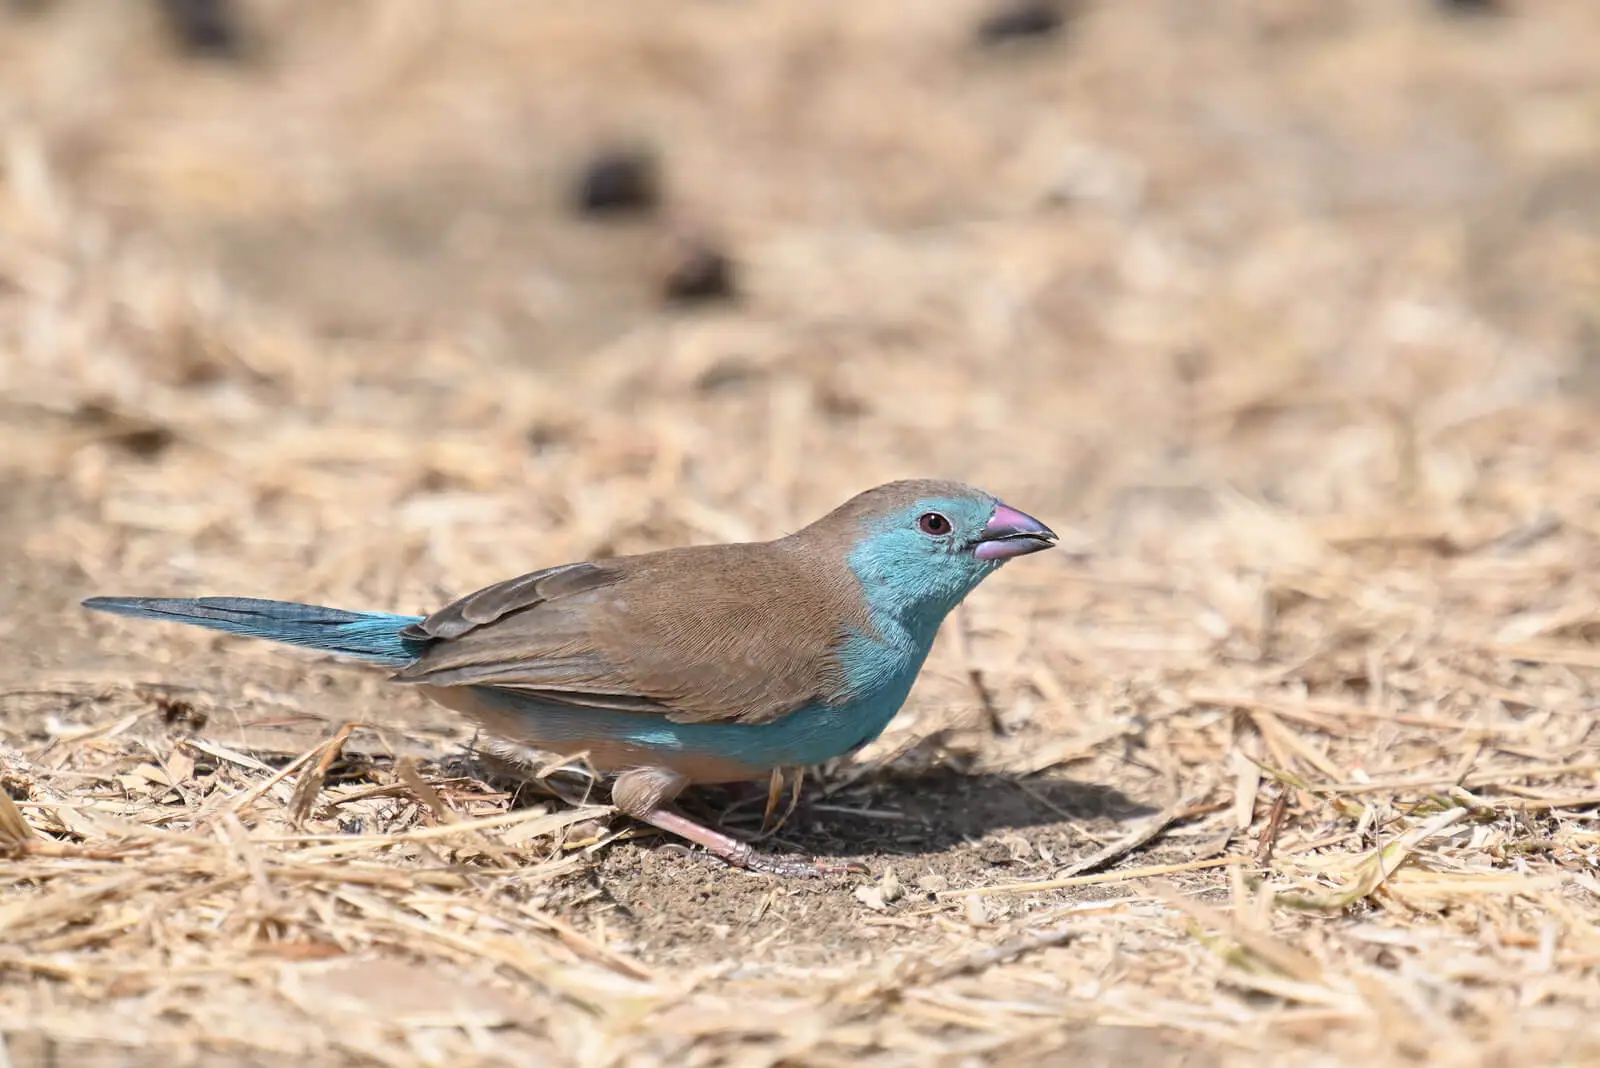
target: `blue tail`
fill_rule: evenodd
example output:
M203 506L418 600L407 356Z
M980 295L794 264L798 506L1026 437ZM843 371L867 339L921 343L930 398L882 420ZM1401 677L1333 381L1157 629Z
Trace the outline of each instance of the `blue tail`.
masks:
M420 656L428 642L400 638L402 628L421 621L422 617L351 611L286 602L251 598L211 597L192 599L95 597L82 602L86 608L137 618L162 619L349 656L399 668Z

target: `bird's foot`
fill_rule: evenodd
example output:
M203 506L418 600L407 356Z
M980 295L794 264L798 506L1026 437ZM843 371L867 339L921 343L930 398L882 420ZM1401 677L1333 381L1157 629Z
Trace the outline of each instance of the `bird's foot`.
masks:
M724 857L728 864L751 871L786 878L815 878L833 874L845 874L866 875L871 874L865 865L852 862L832 862L800 856L784 856L765 853L748 847L740 858Z
M640 818L661 829L701 846L731 866L755 872L789 878L809 878L835 874L870 874L863 865L847 862L830 862L802 857L788 857L761 852L749 843L710 828L669 809L659 808L641 814Z

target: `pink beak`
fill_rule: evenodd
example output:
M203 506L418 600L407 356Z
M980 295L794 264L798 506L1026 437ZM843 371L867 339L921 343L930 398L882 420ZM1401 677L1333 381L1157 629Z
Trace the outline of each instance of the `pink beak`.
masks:
M1055 544L1058 536L1038 520L1004 504L998 504L993 514L984 527L973 551L978 560L1000 561L1046 549Z

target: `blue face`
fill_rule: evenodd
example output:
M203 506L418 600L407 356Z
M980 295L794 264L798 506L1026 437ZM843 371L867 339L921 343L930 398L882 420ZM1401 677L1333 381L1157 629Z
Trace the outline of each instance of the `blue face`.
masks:
M861 582L871 610L881 622L896 621L917 632L936 628L945 615L1002 562L1004 558L986 558L978 551L993 531L991 524L1003 506L986 498L927 498L886 517L871 521L848 561Z

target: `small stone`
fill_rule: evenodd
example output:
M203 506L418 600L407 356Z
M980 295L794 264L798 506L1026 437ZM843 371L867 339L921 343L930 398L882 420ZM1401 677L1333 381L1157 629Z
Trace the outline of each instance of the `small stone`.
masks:
M703 240L692 240L684 243L677 253L663 280L663 295L670 303L685 304L732 298L735 294L732 262L719 248Z
M979 45L992 46L1023 39L1045 37L1053 34L1061 28L1065 20L1057 4L1040 0L1023 0L1010 3L982 19L976 28L975 35Z
M154 460L177 442L177 436L169 428L138 416L126 415L97 401L91 401L80 406L74 416L81 422L92 427L101 440L121 448L139 459Z
M1025 837L1013 832L1004 835L999 839L999 843L1007 852L1012 862L1021 862L1029 860L1033 855L1033 846Z
M876 886L862 884L857 886L854 890L854 896L866 907L875 911L885 911L887 907L883 892Z
M598 215L638 214L652 211L660 204L661 184L658 165L654 153L642 148L630 147L609 149L597 153L584 168L577 182L574 194L575 207L583 214Z
M165 427L155 426L142 426L128 429L111 437L110 440L137 458L149 460L158 456L176 441L175 435Z
M1501 0L1435 0L1436 7L1444 14L1454 16L1473 16L1494 15L1504 13L1505 7Z
M171 32L180 49L191 55L218 58L235 58L241 52L241 36L239 24L231 0L161 0L161 7Z
M571 427L552 421L537 421L526 432L525 438L531 450L537 454L547 453L569 443L573 436Z

